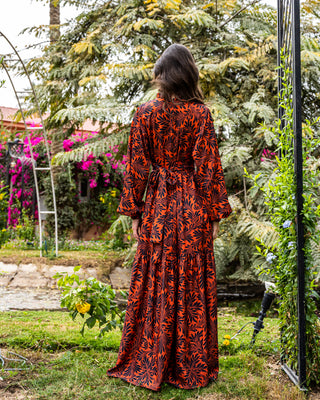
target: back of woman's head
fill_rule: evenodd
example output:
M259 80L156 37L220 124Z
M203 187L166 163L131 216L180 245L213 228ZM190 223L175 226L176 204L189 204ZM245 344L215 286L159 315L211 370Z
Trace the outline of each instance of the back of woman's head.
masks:
M199 85L199 72L194 59L191 53L185 46L178 44L173 44L166 49L156 63L154 70L154 81L159 88L160 94L166 101L171 101L173 96L180 100L195 100L203 103L203 95Z

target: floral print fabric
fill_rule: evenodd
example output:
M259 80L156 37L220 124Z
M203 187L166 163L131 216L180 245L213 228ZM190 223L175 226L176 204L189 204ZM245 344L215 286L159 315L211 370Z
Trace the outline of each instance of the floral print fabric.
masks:
M123 191L118 212L138 219L143 215L138 246L132 269L132 274L125 322L116 366L108 371L109 376L118 377L134 384L158 391L164 381L179 387L188 389L207 385L209 381L218 377L217 313L216 283L212 231L214 222L226 217L232 212L228 201L211 113L205 105L193 102L166 103L159 95L156 99L140 106L133 119L128 148L128 158Z

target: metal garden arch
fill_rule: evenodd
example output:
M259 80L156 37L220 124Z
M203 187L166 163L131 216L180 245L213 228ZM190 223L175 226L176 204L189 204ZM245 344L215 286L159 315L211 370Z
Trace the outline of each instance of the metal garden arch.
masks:
M46 214L53 214L55 222L55 254L58 255L58 224L56 202L54 182L52 173L50 151L47 139L47 134L34 87L25 65L18 52L6 36L0 31L0 39L1 37L13 52L9 54L0 54L1 61L0 64L3 68L11 85L16 97L24 124L30 149L31 161L32 165L36 195L39 219L40 252L40 256L42 256L42 240L43 234L42 219L41 217ZM37 107L41 122L42 127L31 127L27 125L19 94L22 91L18 91L13 80L14 76L12 69L13 63L17 63L22 69L29 82L30 90L34 97L36 106ZM49 211L41 209L40 200L40 195L38 181L38 175L40 171L48 171L50 176L52 193L53 209ZM39 130L43 137L46 150L46 156L47 166L43 167L38 167L34 158L32 145L30 138L30 131ZM11 154L12 157L19 159L20 157L19 151ZM11 58L12 55L17 58Z

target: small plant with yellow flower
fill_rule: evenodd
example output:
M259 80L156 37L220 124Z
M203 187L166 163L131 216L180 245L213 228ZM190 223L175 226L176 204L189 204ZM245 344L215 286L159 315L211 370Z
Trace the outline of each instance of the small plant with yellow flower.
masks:
M119 189L115 188L110 188L105 194L100 196L99 201L104 204L106 218L108 223L113 223L117 218L117 210L119 203L120 192Z
M112 289L110 285L103 283L92 277L81 280L77 273L82 267L78 266L74 268L74 273L70 275L66 273L59 273L54 276L57 281L57 286L62 290L61 307L66 307L70 312L72 318L74 321L78 314L85 319L80 333L84 335L85 327L92 328L97 324L100 329L100 337L106 332L122 326L124 320L125 312L119 309L115 300L116 292ZM125 292L120 292L123 297L127 297Z
M229 354L233 354L235 349L234 345L233 340L230 335L226 334L227 335L224 335L222 343L220 346L220 352L222 353Z

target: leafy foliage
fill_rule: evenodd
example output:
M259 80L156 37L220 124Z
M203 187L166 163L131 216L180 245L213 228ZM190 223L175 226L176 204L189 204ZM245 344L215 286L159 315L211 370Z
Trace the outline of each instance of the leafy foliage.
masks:
M284 111L285 124L282 128L279 121L275 130L279 138L278 150L281 154L281 158L277 156L274 176L262 188L266 200L267 210L274 228L275 241L261 235L260 240L259 252L266 257L267 264L261 265L261 272L271 276L275 283L277 291L281 299L279 306L280 327L282 335L281 353L282 357L296 371L298 367L298 318L297 301L298 285L297 262L297 232L296 223L297 207L295 195L296 191L296 185L294 165L294 151L293 110L290 101L292 94L292 88L288 80L290 71L283 66L285 73L283 79L283 89L280 99L280 104ZM306 341L307 385L314 383L319 383L320 369L320 354L319 347L315 345L320 341L320 327L316 311L316 301L320 297L315 290L314 274L316 273L315 248L319 249L319 232L317 224L320 215L319 190L317 172L313 167L314 159L312 155L313 150L320 146L320 139L315 135L313 124L308 120L304 128L303 142L304 192L303 218L304 230L305 283Z
M8 198L7 189L5 186L1 186L0 184L0 229L3 229L7 227L6 225L7 219Z
M264 4L234 0L221 0L217 2L194 0L112 0L99 2L87 1L86 10L67 26L65 32L56 43L44 49L42 56L29 62L28 67L40 80L37 90L42 111L49 111L50 115L46 123L48 128L54 128L57 135L68 136L88 118L101 123L101 135L97 136L97 142L54 157L57 164L64 164L85 158L91 150L96 156L110 146L127 139L130 118L137 105L154 97L156 91L151 84L153 66L159 56L168 45L177 42L184 44L190 48L199 67L201 86L205 95L205 100L213 114L226 178L228 193L235 196L237 206L232 220L237 228L237 232L230 226L231 237L223 236L216 242L218 264L220 271L225 271L224 277L255 265L259 258L255 254L255 234L264 239L270 234L270 245L277 238L268 222L263 196L255 189L249 190L250 183L243 179L244 166L250 174L260 171L260 183L272 173L274 158L261 161L263 150L274 151L278 141L276 133L272 128L277 115L276 28L276 10ZM314 0L306 0L302 5L303 31L302 56L304 118L311 118L315 109L320 110L319 43L319 7ZM110 135L103 125L110 122L119 124L119 131ZM63 4L73 3L83 7L83 0L65 0Z
M80 266L74 268L74 273L70 275L66 273L58 273L53 277L57 280L57 284L59 288L63 289L61 301L61 307L67 307L73 320L77 317L78 313L83 318L88 315L84 322L80 334L84 334L85 327L92 328L98 323L100 330L100 337L107 332L117 328L121 328L124 320L125 311L120 311L115 301L116 292L108 285L98 281L93 276L86 279L80 280L78 273ZM122 292L123 297L126 297L126 293Z
M75 202L77 206L77 196L76 185L71 176L71 170L70 167L63 171L56 177L55 188L57 210L58 218L58 232L62 237L67 232L74 228L75 224L75 215L77 208ZM54 215L48 214L46 221L46 229L48 232L49 236L54 237ZM49 176L44 181L44 186L46 194L50 194L52 189ZM51 195L47 195L47 205L49 210L53 209L53 201Z

